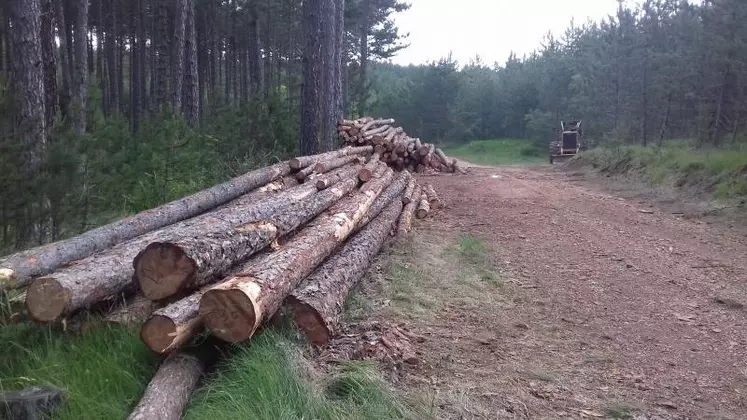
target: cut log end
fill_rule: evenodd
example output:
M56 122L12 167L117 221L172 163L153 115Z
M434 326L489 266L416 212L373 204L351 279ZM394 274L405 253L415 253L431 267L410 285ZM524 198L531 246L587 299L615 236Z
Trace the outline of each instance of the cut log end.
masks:
M15 271L9 268L0 268L0 288L7 287L14 287L17 277Z
M240 342L249 340L261 321L261 313L258 309L258 305L245 293L238 289L214 289L208 291L202 296L199 306L199 313L206 327L217 337L227 342Z
M294 323L312 345L317 346L324 346L328 344L332 335L323 319L317 311L311 306L305 303L299 301L291 297L288 302L291 308Z
M373 176L373 173L371 169L367 168L362 168L359 172L358 176L361 182L366 182L370 181Z
M152 315L143 326L141 332L141 338L148 348L154 352L161 354L167 353L170 350L178 347L179 343L177 342L179 335L176 324L168 317L161 315Z
M421 208L416 211L416 217L419 219L423 219L427 217L428 215L428 211L425 209Z
M289 165L292 170L297 170L301 169L302 165L302 164L301 160L297 158L292 158L294 159L289 160Z
M27 291L26 298L26 306L33 318L38 321L49 322L57 320L65 311L71 300L69 292L56 280L50 277L41 277L32 282Z
M135 275L144 296L152 300L164 299L176 293L191 279L196 271L196 265L178 246L168 243L160 243L156 242L149 245L137 256L134 263Z

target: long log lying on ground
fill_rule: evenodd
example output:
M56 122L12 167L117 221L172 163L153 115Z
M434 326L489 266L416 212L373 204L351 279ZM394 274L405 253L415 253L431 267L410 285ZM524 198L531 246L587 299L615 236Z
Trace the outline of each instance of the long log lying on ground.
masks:
M190 396L196 387L205 369L204 364L197 357L181 353L176 353L166 357L146 389L144 395L127 420L179 420L188 402Z
M384 209L388 207L393 200L397 200L401 207L401 197L407 185L413 178L411 174L407 171L402 171L396 175L391 184L378 196L365 216L361 220L356 227L356 231L362 228L372 220L376 218Z
M135 287L133 260L141 250L151 243L180 234L200 235L228 229L232 227L263 219L277 211L278 206L300 201L314 194L317 190L312 186L301 185L285 191L277 192L274 187L253 192L236 200L234 204L175 224L157 231L151 232L102 252L86 258L46 276L34 280L28 288L26 299L26 305L32 317L39 321L53 321L80 308L88 307L103 300L112 298Z
M425 192L425 189L423 189L419 201L416 212L416 217L419 219L423 219L427 217L430 211L430 205Z
M68 263L84 258L115 245L149 232L195 216L236 198L252 190L290 173L289 163L284 162L251 172L184 198L163 205L156 208L144 211L138 214L92 230L70 239L57 242L17 253L0 260L0 286L23 287L27 285L36 277L48 274Z
M202 328L202 322L198 313L198 307L203 291L199 291L187 297L172 303L152 313L142 327L141 332L141 338L148 348L157 353L162 354L176 350L184 345Z
M359 232L349 239L343 247L303 281L285 301L285 305L290 309L296 324L312 344L319 346L326 345L339 327L345 301L351 289L362 277L388 236L402 209L401 200L397 196L382 212Z
M412 193L411 199L408 203L403 210L398 223L397 232L397 236L403 237L411 230L412 226L412 220L417 209L419 202L416 198L422 196L421 188L416 186L416 187Z
M379 194L392 180L393 174L390 169L385 175L367 183L368 189L361 191L339 202L326 214L321 216L302 230L278 251L266 254L255 260L250 261L242 267L241 273L230 278L206 291L201 298L199 312L205 324L217 337L229 342L238 342L250 339L261 322L275 313L282 303L283 299L293 291L300 281L308 275L346 239L365 215Z
M317 163L321 161L337 158L350 155L357 155L370 153L374 150L372 146L364 146L360 147L347 147L337 150L317 155L311 156L298 157L290 160L288 163L291 169L298 170Z
M417 182L415 178L411 176L411 178L402 197L402 201L405 205L409 204L412 200L412 196L416 188Z
M123 325L131 327L136 326L139 328L146 319L156 310L161 306L158 302L152 301L140 295L136 295L114 308L104 317L104 321Z
M137 279L145 296L154 300L166 298L183 290L196 288L215 280L217 276L224 274L234 265L242 262L255 253L269 245L278 238L302 226L354 189L357 184L356 174L359 168L352 168L348 180L342 182L339 186L324 190L295 205L282 207L278 212L260 220L254 222L207 235L197 236L176 235L178 239L151 243L138 255L134 262Z
M345 156L320 162L313 166L314 170L317 174L323 174L352 163L364 163L366 160L358 155L348 155L350 156Z
M426 194L431 208L434 209L438 209L442 207L442 203L436 192L434 188L431 184L425 184L424 190Z

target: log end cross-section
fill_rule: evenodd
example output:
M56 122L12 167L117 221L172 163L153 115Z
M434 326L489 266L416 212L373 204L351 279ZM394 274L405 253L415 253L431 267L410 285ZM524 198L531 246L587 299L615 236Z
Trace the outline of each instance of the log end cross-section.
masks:
M56 280L50 277L44 277L34 280L28 288L26 296L26 305L32 317L36 320L43 322L50 322L56 320L65 313L71 301L71 297L69 291L65 288Z
M155 300L166 298L176 293L193 276L197 269L194 263L178 246L168 243L155 242L148 245L135 259L133 263L137 280L144 295L150 299Z
M217 337L228 342L239 342L247 340L252 336L262 321L262 310L258 301L261 290L260 285L252 281L229 281L229 282L206 291L199 302L199 313L206 327ZM235 279L247 280L240 277Z

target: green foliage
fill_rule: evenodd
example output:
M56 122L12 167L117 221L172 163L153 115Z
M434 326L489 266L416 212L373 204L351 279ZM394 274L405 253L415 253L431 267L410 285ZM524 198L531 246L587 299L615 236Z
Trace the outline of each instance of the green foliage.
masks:
M156 359L142 343L136 332L120 327L108 325L95 326L84 334L64 333L50 327L42 327L30 324L3 327L0 331L0 341L4 344L0 348L0 392L32 386L54 386L67 392L66 401L57 417L59 419L106 418L110 419L125 418L140 397L156 368Z
M324 419L398 419L413 418L407 408L400 403L387 391L371 367L351 362L327 384L315 383L313 375L308 366L303 365L299 350L290 335L271 331L266 331L253 339L249 346L236 347L234 353L205 384L203 388L192 400L185 419L233 419L237 418L266 419L299 419L303 418Z
M480 165L497 165L532 164L543 163L546 159L546 152L538 148L532 143L526 140L506 139L499 140L486 140L474 141L463 145L445 148L445 152L449 155L463 159L470 163Z

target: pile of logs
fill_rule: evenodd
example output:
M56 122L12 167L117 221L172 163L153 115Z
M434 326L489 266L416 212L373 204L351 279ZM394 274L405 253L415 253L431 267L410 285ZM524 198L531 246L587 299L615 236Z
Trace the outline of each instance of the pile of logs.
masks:
M205 366L198 357L180 351L203 330L229 343L249 340L261 325L277 312L290 314L301 331L313 345L325 346L340 328L343 302L388 238L411 231L413 218L422 219L442 205L432 185L420 185L408 170L398 172L384 163L370 144L312 156L301 157L250 172L221 185L63 241L25 251L0 259L0 287L26 289L25 305L31 317L40 322L61 322L77 312L126 298L129 308L141 308L142 316L125 316L128 323L141 322L141 339L155 353L168 355L131 419L178 419Z
M338 123L338 132L342 139L344 144L348 146L373 146L375 156L397 170L407 169L407 171L420 173L428 171L445 172L465 172L458 164L457 160L448 158L444 152L432 144L423 142L418 138L410 138L402 127L396 127L394 119L375 119L371 117L364 117L356 120L343 120Z

